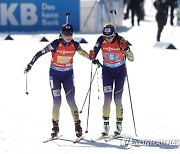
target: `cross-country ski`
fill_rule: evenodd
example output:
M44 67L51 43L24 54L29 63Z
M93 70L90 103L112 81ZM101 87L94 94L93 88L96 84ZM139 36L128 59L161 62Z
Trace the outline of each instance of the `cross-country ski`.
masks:
M127 137L129 137L123 134L122 135L120 134L121 135L115 134L113 135L112 135L108 138L105 139L106 142L116 139L122 139Z
M113 135L106 135L104 136L102 135L94 139L91 139L92 142L96 142L101 140L105 140L104 141L112 136Z
M55 137L51 137L43 141L43 143L45 143L55 140L61 139L62 135Z

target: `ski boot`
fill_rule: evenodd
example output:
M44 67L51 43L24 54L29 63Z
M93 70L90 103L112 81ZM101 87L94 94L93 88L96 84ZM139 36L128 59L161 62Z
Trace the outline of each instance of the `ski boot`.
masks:
M59 130L58 121L56 121L52 120L53 124L52 133L51 134L52 138L57 137L57 136L59 132Z
M75 122L75 131L76 135L78 138L82 136L82 132L81 121L79 120Z
M109 134L110 127L109 124L109 117L103 117L104 121L103 129L102 134L102 136L105 136Z
M116 130L114 132L115 135L120 135L122 130L122 118L117 118L116 125Z

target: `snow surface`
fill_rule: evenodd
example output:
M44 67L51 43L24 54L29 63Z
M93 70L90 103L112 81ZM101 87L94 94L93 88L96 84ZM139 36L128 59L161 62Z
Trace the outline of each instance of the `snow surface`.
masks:
M180 55L180 45L179 41L180 27L176 26L170 26L169 21L162 33L161 41L166 44L171 42L178 50L174 50L163 48L159 43L157 48L156 36L157 28L154 16L154 11L153 7L147 7L145 20L141 22L139 27L136 25L131 29L130 19L123 22L124 28L118 28L119 34L123 36L132 44L131 48L135 56L135 62L127 62L127 68L131 93L135 121L138 137L135 136L128 91L127 82L125 84L123 96L124 115L123 128L122 133L140 139L136 146L130 144L125 148L124 143L119 140L114 140L110 142L98 141L100 142L91 142L91 140L100 136L102 129L102 113L103 97L101 79L101 69L99 68L92 85L89 121L87 128L88 98L81 115L80 116L85 138L81 143L73 144L72 142L75 138L74 125L69 108L64 95L64 91L62 91L62 102L60 118L60 134L63 134L63 140L59 140L47 143L42 142L49 137L51 130L52 99L49 84L49 69L51 54L47 54L40 58L34 65L28 76L28 89L29 95L25 94L25 90L26 77L23 73L24 68L34 55L38 51L48 44L45 42L38 42L44 36L51 41L58 37L58 34L22 35L12 35L15 41L3 41L5 34L0 35L1 56L0 57L1 75L0 86L1 90L0 117L0 154L70 154L68 153L76 154L82 153L95 154L103 153L104 154L114 153L137 154L153 154L151 153L165 154L169 153L176 154L180 152L179 146L180 134L180 125L178 121L180 114L179 110L180 106L180 99L179 95L180 87L180 76L179 69L180 63L179 59ZM76 54L74 58L74 72L76 91L76 100L79 110L81 110L89 86L91 62L88 60ZM93 47L99 34L75 34L73 38L85 38L89 44L81 44L84 49L88 51ZM110 133L113 133L115 126L115 107L112 101L110 121L111 127ZM152 143L153 144L144 144L146 140ZM164 143L170 142L172 144L159 144L164 141ZM97 67L93 65L93 73ZM101 60L101 53L98 58ZM84 132L88 129L88 133Z

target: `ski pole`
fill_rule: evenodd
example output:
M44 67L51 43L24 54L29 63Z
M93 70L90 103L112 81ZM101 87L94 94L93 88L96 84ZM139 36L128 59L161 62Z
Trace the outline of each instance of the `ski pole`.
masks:
M89 100L88 107L87 120L87 125L85 133L88 133L88 129L89 117L90 105L91 91L91 87L92 83L91 85L92 77L93 63L92 61L91 63L91 70L90 81L89 94Z
M91 88L92 83L96 74L99 67L97 67L91 81L90 80L90 85L85 98L82 108L79 113L82 113L82 111L84 107L86 100Z
M91 69L90 82L89 96L88 110L87 119L87 125L85 133L88 133L88 129L89 119L90 105L91 97L91 87L92 83L91 85L92 77L92 73L93 65L93 61L91 64ZM97 67L98 69L101 65L102 68L102 64L98 61L97 65L98 63L98 67ZM96 70L97 70L97 69L96 68Z
M135 135L137 136L136 128L134 114L132 102L132 99L131 94L129 81L127 69L126 62L126 58L125 60L125 65L127 80L128 90L129 94L130 102L132 114L134 127Z
M29 94L27 88L28 84L27 77L27 72L26 74L26 90L25 94L29 95L27 94Z

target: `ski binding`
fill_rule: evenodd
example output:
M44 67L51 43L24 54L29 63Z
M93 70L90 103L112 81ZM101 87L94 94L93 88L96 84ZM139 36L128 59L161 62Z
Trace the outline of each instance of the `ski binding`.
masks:
M78 143L85 138L82 136L78 137L75 141L74 139L73 143Z

